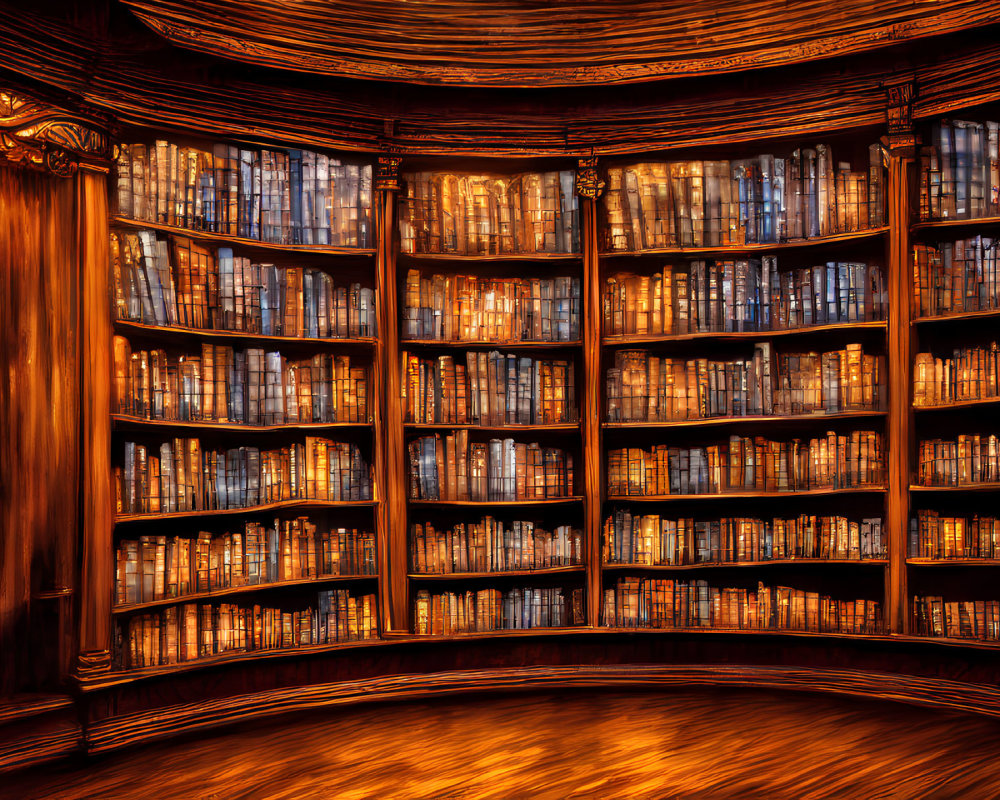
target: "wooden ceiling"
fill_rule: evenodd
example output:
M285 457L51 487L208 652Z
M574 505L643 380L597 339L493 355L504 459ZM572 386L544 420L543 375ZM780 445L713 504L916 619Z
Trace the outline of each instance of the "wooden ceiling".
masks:
M912 40L886 39L884 49L719 76L695 73L673 79L604 86L469 87L396 83L294 71L183 48L138 20L138 5L166 12L166 0L66 0L38 0L30 9L0 3L0 87L17 88L111 127L128 123L248 139L347 150L466 156L548 156L609 155L737 142L885 124L885 84L907 74L917 83L914 117L944 114L971 104L1000 101L1000 23ZM237 40L221 33L222 26L238 27L239 14L277 13L277 0L259 0L245 4L227 0L185 0L174 7L192 17L188 34L213 25L218 46L232 47ZM979 0L975 5L947 0L877 0L862 5L907 18L981 20L984 8L995 12L999 0ZM786 45L792 40L766 17L743 39L762 48ZM282 27L271 19L273 43L291 53L293 37L320 39L317 32L291 21ZM307 10L346 13L350 3L289 2L282 7L290 21ZM846 7L857 0L802 4L789 3L801 15L809 7L820 25L819 8ZM440 6L443 0L397 1L392 6L414 12ZM610 0L604 5L576 3L573 7L607 15L624 5ZM775 9L778 0L749 0L738 8ZM704 48L703 39L677 37L676 47ZM389 0L371 0L369 16L387 12ZM371 22L371 48L390 30ZM933 29L899 23L896 29L923 36ZM539 4L539 19L552 20L549 4ZM351 57L374 65L359 47ZM747 65L734 60L728 68L745 70ZM708 18L714 30L725 15ZM499 58L492 47L482 58ZM616 57L633 53L624 45ZM518 56L529 67L527 50ZM484 26L496 21L484 13Z
M706 0L421 0L252 0L122 0L141 20L174 44L244 62L324 75L424 84L512 87L541 87L628 83L686 76L725 73L840 56L985 25L997 19L994 4L983 0Z

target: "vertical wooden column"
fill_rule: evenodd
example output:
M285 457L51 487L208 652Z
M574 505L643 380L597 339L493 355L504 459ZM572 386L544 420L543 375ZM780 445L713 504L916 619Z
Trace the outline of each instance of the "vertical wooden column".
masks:
M81 367L82 379L81 408L82 454L81 462L82 526L80 593L80 637L77 673L81 678L109 669L112 619L114 512L112 498L111 435L112 330L111 283L109 268L107 177L105 172L81 169L77 176L79 262L81 293Z
M375 186L375 234L377 243L375 283L379 333L376 349L377 391L381 392L380 414L376 416L374 429L376 438L376 479L381 487L378 540L380 578L379 582L383 632L405 632L408 628L407 538L406 467L399 362L399 321L395 239L395 206L400 158L385 154L378 158Z
M888 177L887 188L889 233L887 273L886 277L889 294L887 353L889 389L888 442L888 478L886 511L889 540L889 576L887 594L889 631L907 634L909 626L906 554L909 519L910 454L913 431L911 402L912 365L915 354L911 323L911 281L909 229L912 205L911 181L915 159L916 139L913 133L910 112L914 91L913 83L906 81L887 86L888 154Z
M584 548L586 563L587 623L591 626L599 625L602 600L601 581L601 519L602 503L601 470L601 341L601 302L599 272L597 223L597 199L603 186L597 175L596 158L580 159L576 179L576 191L579 196L581 223L581 250L583 258L582 290L584 383L581 404L584 471Z

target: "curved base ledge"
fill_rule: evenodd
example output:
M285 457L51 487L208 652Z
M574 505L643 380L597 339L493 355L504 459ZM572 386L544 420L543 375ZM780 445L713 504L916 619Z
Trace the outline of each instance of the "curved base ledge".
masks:
M846 670L734 665L636 665L595 666L591 665L495 668L404 675L279 689L203 702L180 704L103 720L87 726L84 746L92 754L171 736L288 713L349 704L426 699L459 694L589 689L658 691L695 687L729 687L828 693L923 706L1000 718L1000 687L916 676Z

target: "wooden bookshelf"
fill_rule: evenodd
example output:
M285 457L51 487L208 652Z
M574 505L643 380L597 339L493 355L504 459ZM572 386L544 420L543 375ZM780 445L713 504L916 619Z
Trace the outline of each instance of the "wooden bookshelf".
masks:
M124 335L131 333L137 336L153 337L167 341L174 341L181 337L190 337L208 340L238 341L253 344L281 346L285 344L315 348L370 348L376 346L376 337L357 338L272 336L234 331L176 326L160 326L128 320L115 319L113 323L115 329Z
M993 308L991 309L926 316L917 317L912 320L910 324L924 326L933 324L965 321L990 320L1000 318L1000 309Z
M881 419L887 417L887 411L863 410L829 413L813 413L793 415L750 415L738 417L711 417L692 419L640 422L603 422L602 427L607 430L661 429L692 428L720 426L793 425L829 421Z
M118 514L115 521L119 524L123 524L157 520L176 519L194 519L209 516L222 516L245 515L288 509L333 508L367 508L374 507L377 501L327 501L315 499L294 499L258 505L224 509L200 510L169 512Z
M884 567L888 565L888 559L880 558L843 559L803 558L787 558L785 559L771 559L747 561L711 561L688 564L649 564L609 562L604 564L604 570L611 572L619 571L626 572L674 572L707 569L723 570L735 568L742 569L767 568L771 567L788 568L807 566L824 567L828 565L853 566L871 566Z
M910 484L910 491L918 493L965 493L969 492L974 493L988 493L1000 491L1000 482L981 483L971 483L955 485L932 485Z
M116 215L110 218L110 225L136 229L150 229L203 242L224 245L232 245L244 248L261 249L293 253L297 255L304 254L333 255L363 257L371 258L375 253L375 248L361 248L324 245L284 244L195 229L167 225L155 222L130 218Z
M865 330L885 331L887 326L886 321L862 321L853 323L837 323L822 325L804 326L795 328L737 332L700 332L681 334L641 335L612 335L603 337L602 342L605 346L623 346L632 347L643 344L697 341L737 342L750 340L757 341L778 338L808 336L814 334L846 334Z
M769 499L795 497L819 497L858 494L880 494L886 491L885 486L861 486L859 487L779 491L731 491L714 493L651 495L607 495L608 502L621 503L630 503L634 502L647 503L680 502L727 499L728 500Z
M579 262L583 257L581 253L564 253L535 252L531 253L475 254L441 253L400 253L399 260L402 265L408 262L420 263L429 262L501 263L516 264L522 262Z
M461 341L451 340L423 339L401 339L400 344L401 348L412 347L429 347L444 349L458 349L479 348L531 350L571 349L580 347L581 341L549 341L515 340L508 341L498 340L465 340Z
M982 407L989 408L1000 404L1000 397L989 397L980 399L957 401L947 403L932 405L913 405L913 410L916 413L933 412L939 412L953 410L964 410L980 408Z
M459 582L463 580L491 580L526 577L528 578L564 575L583 574L586 568L582 565L570 565L568 566L546 567L534 569L499 570L483 572L422 573L412 572L408 574L409 580L435 582L439 581L454 582Z
M914 223L910 226L910 230L913 234L918 235L939 232L950 234L963 229L971 229L983 227L1000 227L1000 216L988 216L990 217L925 220Z
M509 433L513 435L520 433L539 433L550 432L557 433L576 432L580 430L580 423L527 424L483 425L463 423L418 423L406 422L403 427L408 431L431 431L462 430L501 433Z
M116 430L151 431L163 429L196 430L249 433L312 432L322 432L327 430L350 429L363 429L372 427L372 422L289 423L270 425L252 425L240 423L227 423L223 422L147 419L120 414L111 414L113 426Z

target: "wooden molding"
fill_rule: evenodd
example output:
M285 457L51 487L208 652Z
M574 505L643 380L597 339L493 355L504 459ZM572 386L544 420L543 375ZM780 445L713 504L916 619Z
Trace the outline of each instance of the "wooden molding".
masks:
M374 191L394 192L400 190L399 179L399 169L401 161L401 157L394 155L379 155L376 164L374 180Z
M604 191L606 184L600 177L598 171L598 159L592 156L579 159L575 179L575 191L578 196L594 200L598 199ZM594 245L596 249L596 241Z
M106 133L94 129L73 118L68 112L42 103L22 94L9 90L0 90L0 155L7 161L20 166L49 172L60 177L68 177L74 174L81 163L99 164L110 160L112 156L110 140Z
M779 666L709 665L659 665L637 664L608 666L574 665L457 670L417 675L402 675L270 690L202 702L186 703L103 719L90 724L83 735L87 752L97 753L180 734L289 713L369 702L423 700L472 693L502 693L524 691L637 689L651 691L696 687L723 687L827 693L915 705L1000 718L1000 687L889 673Z

